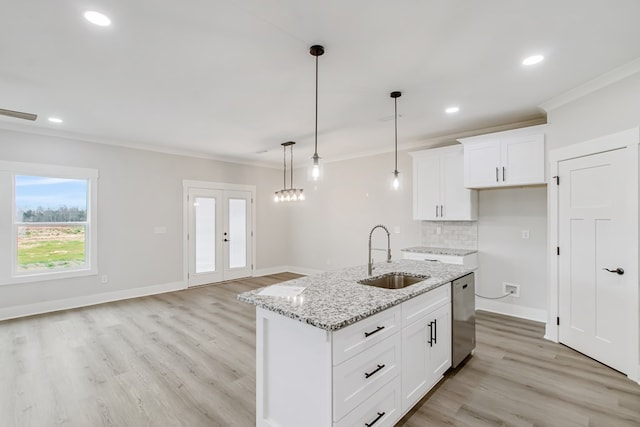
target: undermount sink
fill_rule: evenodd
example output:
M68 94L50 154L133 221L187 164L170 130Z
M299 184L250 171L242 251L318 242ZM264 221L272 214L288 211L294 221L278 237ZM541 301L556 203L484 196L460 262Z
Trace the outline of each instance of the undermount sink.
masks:
M357 283L364 285L388 289L401 289L428 279L431 276L394 272L396 273L389 273L360 280Z

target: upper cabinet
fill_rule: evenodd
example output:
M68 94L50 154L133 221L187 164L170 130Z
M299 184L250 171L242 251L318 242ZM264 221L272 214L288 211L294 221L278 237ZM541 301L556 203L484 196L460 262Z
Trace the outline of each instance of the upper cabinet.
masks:
M415 220L477 220L477 192L464 187L464 164L463 147L459 145L420 151L409 153L413 158L413 216Z
M484 188L545 184L545 160L544 125L460 139L458 141L464 145L464 186L468 188Z

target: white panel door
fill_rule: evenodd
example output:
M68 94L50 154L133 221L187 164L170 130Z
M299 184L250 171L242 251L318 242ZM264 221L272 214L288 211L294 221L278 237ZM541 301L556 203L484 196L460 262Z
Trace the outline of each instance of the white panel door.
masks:
M559 341L607 365L624 372L630 372L633 338L630 333L635 329L627 324L633 317L634 295L633 285L626 275L617 273L631 266L632 260L627 259L628 237L625 232L626 216L629 210L625 203L626 185L625 176L626 172L625 149L621 149L559 162L560 184L558 190L559 222Z

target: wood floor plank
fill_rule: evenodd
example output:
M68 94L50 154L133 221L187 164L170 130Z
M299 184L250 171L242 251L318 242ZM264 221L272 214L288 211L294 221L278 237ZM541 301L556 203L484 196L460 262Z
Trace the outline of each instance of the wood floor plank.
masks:
M265 277L243 279L176 292L0 322L0 427L44 426L255 426L255 307L236 301L237 293L300 277L289 272ZM448 373L443 381L396 425L410 427L439 426L473 427L492 426L603 426L640 426L640 386L617 372L564 346L543 340L543 324L484 312L477 312L477 346L474 355L459 368Z

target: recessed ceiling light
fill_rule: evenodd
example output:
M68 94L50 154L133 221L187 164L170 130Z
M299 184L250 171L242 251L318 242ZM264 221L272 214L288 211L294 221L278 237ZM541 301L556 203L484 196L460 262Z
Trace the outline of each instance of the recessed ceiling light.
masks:
M447 114L451 114L456 113L459 111L459 107L456 106L452 106L445 109L445 111Z
M63 123L63 120L59 118L55 117L49 117L48 120L49 122L58 124Z
M542 55L534 55L526 58L522 61L522 64L526 66L533 65L539 63L544 60L544 56Z
M110 18L103 14L99 12L93 11L88 11L84 13L85 20L86 19L93 24L104 27L109 26L111 22Z

